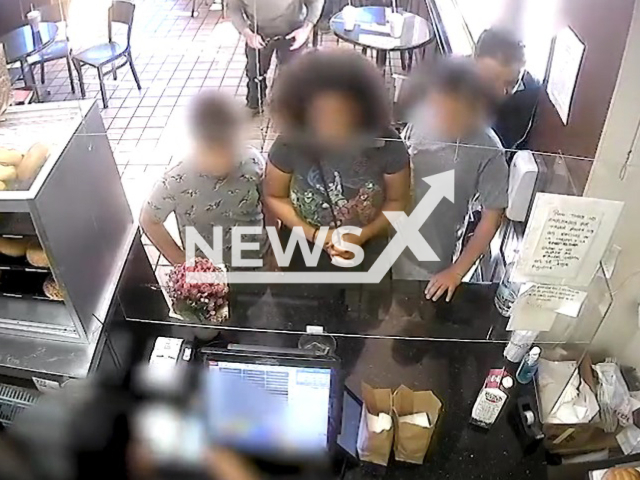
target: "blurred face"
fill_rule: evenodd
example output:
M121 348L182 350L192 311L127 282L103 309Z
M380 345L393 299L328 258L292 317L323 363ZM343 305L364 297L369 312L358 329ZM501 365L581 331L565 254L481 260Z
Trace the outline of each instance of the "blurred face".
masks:
M523 65L518 64L514 65L506 65L493 58L486 57L476 58L480 73L487 82L495 88L496 94L500 97L505 97L513 93L519 81Z
M330 145L339 146L349 142L358 131L360 124L360 110L359 106L349 95L339 92L323 92L318 94L312 99L307 112L307 120L313 135L317 140Z
M426 107L430 124L427 128L431 130L432 138L442 141L448 141L453 142L475 131L485 125L487 120L485 111L479 102L470 102L466 99L451 94L440 92L432 92L428 98Z

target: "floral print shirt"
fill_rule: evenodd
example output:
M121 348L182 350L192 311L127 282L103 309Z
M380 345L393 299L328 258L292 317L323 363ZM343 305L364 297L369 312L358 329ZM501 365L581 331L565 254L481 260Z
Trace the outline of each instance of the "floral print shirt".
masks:
M228 266L231 258L231 231L234 226L263 226L264 222L260 190L265 168L265 161L261 154L251 148L239 161L237 168L226 177L218 177L198 172L195 167L188 159L169 169L155 186L145 206L157 221L164 222L171 213L175 214L183 247L185 245L186 227L193 226L200 235L214 250L223 249L223 259ZM260 242L260 250L246 250L242 252L242 258L260 258L269 245L263 228L263 235L243 235L243 242ZM214 245L213 226L223 227L223 245Z

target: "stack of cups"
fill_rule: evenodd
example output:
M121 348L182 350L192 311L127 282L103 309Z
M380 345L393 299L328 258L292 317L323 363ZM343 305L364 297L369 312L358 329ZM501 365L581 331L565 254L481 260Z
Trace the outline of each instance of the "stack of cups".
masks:
M344 29L347 31L351 31L355 29L356 19L357 19L358 9L350 5L348 5L343 8L342 12L344 25Z
M400 38L402 35L404 23L404 16L396 11L389 14L388 19L390 26L390 32L392 37L396 38Z
M29 24L34 32L38 32L40 27L41 17L41 13L37 10L33 10L27 13L27 19Z

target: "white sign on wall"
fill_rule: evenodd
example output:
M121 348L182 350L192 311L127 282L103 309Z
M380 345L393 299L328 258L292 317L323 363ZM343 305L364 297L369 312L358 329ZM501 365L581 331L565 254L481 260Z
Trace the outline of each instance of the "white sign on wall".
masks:
M576 35L569 27L566 27L557 34L553 51L547 87L547 92L550 99L556 108L564 124L568 124L569 113L576 84L585 49L585 46Z
M622 202L572 196L538 193L535 199L531 216L515 268L515 277L521 280L560 285L587 286L593 277L609 243L623 206Z

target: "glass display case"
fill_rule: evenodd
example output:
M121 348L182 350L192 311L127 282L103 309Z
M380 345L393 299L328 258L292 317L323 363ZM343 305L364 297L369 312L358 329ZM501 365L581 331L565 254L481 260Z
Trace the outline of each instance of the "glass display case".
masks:
M0 360L17 359L28 354L31 342L50 340L45 350L54 354L57 348L67 348L54 342L95 345L99 336L135 231L134 222L119 177L98 107L92 100L75 103L50 103L8 108L0 125L0 159L4 190L0 191L0 343ZM70 362L68 354L59 356Z

